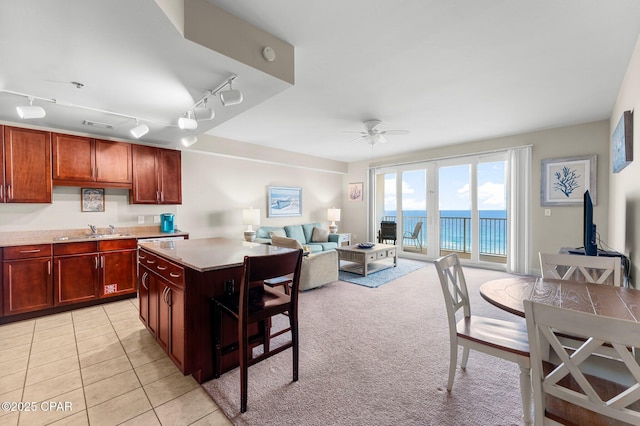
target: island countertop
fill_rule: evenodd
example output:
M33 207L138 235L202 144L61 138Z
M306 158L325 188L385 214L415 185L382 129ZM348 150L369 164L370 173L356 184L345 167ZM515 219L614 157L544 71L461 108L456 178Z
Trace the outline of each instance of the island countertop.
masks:
M202 272L233 267L243 266L244 256L256 256L274 254L293 250L285 248L252 242L248 242L240 240L223 238L207 238L205 239L190 239L161 242L143 242L138 245L144 249L161 256L177 264Z

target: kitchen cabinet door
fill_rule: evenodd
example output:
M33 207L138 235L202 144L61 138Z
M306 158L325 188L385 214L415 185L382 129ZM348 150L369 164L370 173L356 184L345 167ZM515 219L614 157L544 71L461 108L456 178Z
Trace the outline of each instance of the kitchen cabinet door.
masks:
M107 141L95 139L95 146L96 182L119 184L125 184L130 185L132 182L132 148L130 143Z
M136 250L122 250L124 251L100 252L100 265L101 275L99 293L101 298L136 292Z
M51 150L51 137L50 132L4 126L4 202L17 203L52 203Z
M182 204L181 193L181 152L172 150L159 149L159 155L160 173L159 177L160 183L160 204Z
M54 305L58 306L67 304L83 302L93 300L98 298L98 278L99 258L98 253L66 256L55 256L54 259Z
M3 288L4 316L17 314L53 307L52 261L50 257L42 257L13 260L3 260Z
M184 371L185 339L184 308L184 292L179 288L170 284L163 280L158 280L159 305L158 312L158 325L157 340L160 345L167 353L181 370Z
M95 156L93 139L88 137L76 136L54 133L52 136L52 174L54 181L69 181L78 182L78 186L83 182L93 182L95 179Z

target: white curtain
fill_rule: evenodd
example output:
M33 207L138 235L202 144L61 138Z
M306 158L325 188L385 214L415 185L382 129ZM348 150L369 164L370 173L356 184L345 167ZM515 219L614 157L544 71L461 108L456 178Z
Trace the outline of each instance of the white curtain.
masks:
M531 239L530 235L531 197L531 145L509 149L509 174L509 207L508 212L509 234L507 271L513 273L521 273L526 274L530 273L530 249Z

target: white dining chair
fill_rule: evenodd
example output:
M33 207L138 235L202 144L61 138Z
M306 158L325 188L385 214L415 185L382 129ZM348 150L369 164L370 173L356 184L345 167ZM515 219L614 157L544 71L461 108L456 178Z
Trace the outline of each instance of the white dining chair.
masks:
M440 281L445 301L449 329L450 345L450 359L447 389L451 393L457 366L458 346L464 348L460 367L465 370L471 348L472 349L516 363L520 369L520 388L523 410L523 418L526 424L531 424L531 391L529 349L527 334L525 325L507 321L471 315L470 302L463 271L456 252L436 259L435 264ZM463 314L459 320L455 316L460 310Z
M571 424L612 424L611 419L636 425L640 423L640 367L629 347L640 345L640 323L632 321L580 312L524 300L524 306L530 346L531 374L534 397L534 411L535 425L566 424L562 421L570 420ZM580 347L573 349L565 347L559 338L561 332L582 336L585 340ZM601 357L597 351L604 345L610 345L615 351L616 357ZM613 375L614 367L626 367L626 374L622 380ZM600 365L600 377L594 376L596 370L588 370L595 364ZM568 408L570 419L562 418ZM585 412L578 406L590 411Z
M604 284L610 282L616 286L622 286L622 275L620 257L588 256L566 254L544 253L539 253L540 265L543 278L561 279L565 280L569 279L574 280L600 284Z

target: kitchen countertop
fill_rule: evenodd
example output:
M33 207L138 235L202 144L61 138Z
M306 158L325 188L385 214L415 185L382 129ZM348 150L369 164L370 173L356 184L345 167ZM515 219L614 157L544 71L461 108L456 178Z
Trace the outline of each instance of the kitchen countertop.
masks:
M291 249L240 240L221 238L207 238L205 239L191 239L166 242L153 242L141 243L140 247L165 258L177 264L185 266L200 272L242 266L245 256L256 256L280 253L293 250Z
M87 241L100 241L118 239L129 239L133 238L138 239L177 236L189 236L187 232L178 231L173 233L161 232L159 226L139 226L137 227L116 227L115 232L118 236L109 236L110 231L109 228L98 228L98 234L107 234L107 237L99 238L81 238L90 235L89 229L40 230L38 231L26 231L0 232L0 247L41 244L64 243Z

